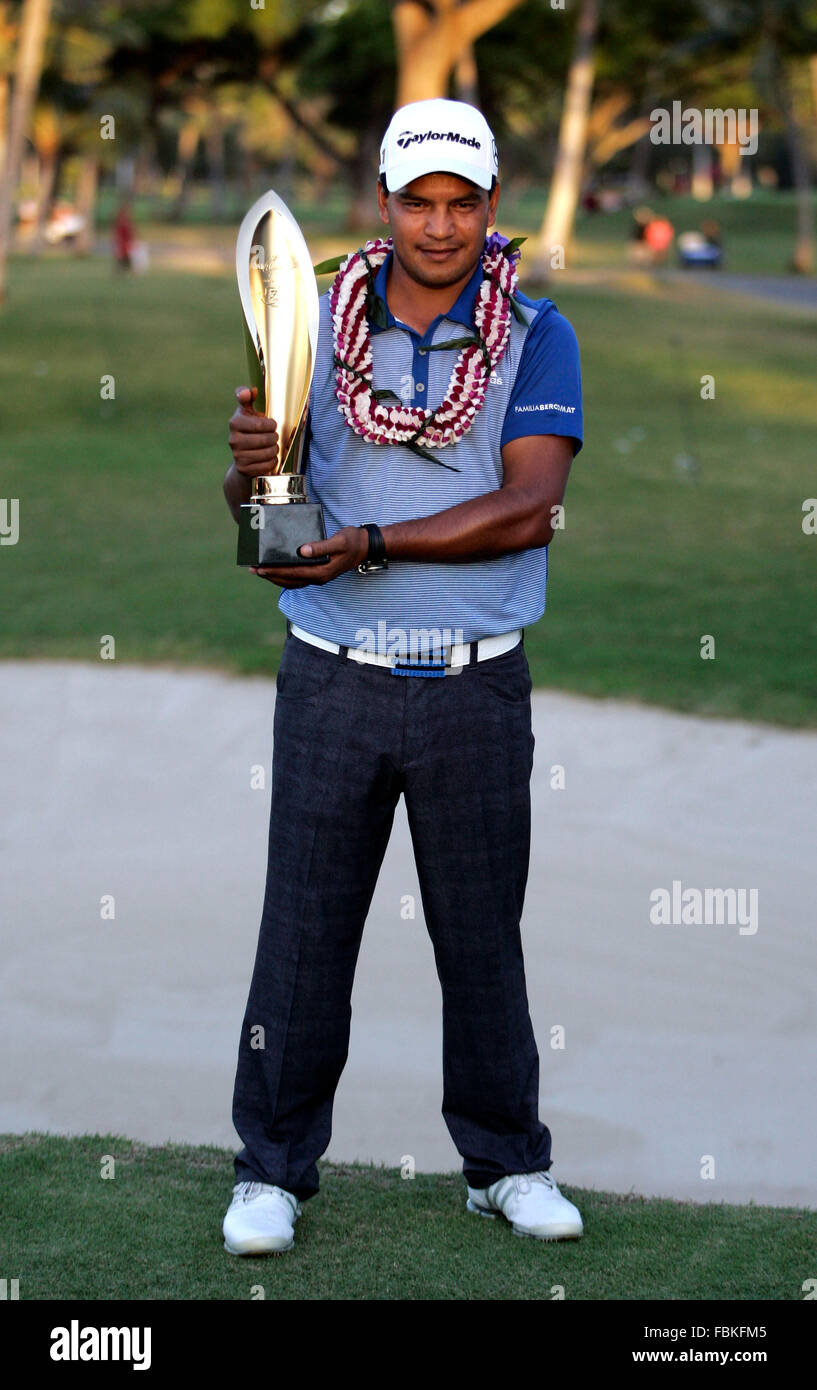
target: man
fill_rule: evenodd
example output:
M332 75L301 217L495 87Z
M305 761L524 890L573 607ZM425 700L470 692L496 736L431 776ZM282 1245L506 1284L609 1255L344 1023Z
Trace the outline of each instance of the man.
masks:
M520 928L530 849L531 687L522 631L544 611L548 542L582 432L579 353L573 328L548 299L535 303L516 292L512 248L487 239L499 198L496 145L482 114L467 104L433 99L397 111L383 140L378 205L393 246L374 242L340 269L331 294L323 296L310 415L307 488L323 504L328 538L300 552L331 556L326 565L257 570L279 587L288 630L277 680L267 883L256 960L239 1046L232 1119L245 1145L235 1159L235 1195L222 1225L226 1250L240 1256L290 1250L302 1203L318 1191L317 1160L329 1145L334 1094L347 1057L354 973L364 925L401 793L405 796L427 927L433 944L443 1000L443 1116L463 1162L469 1212L507 1216L516 1232L548 1240L581 1236L582 1218L549 1176L551 1133L538 1117L539 1061L528 1008ZM230 430L233 460L224 491L235 519L256 475L269 472L278 450L275 424L253 411L251 390L241 387Z

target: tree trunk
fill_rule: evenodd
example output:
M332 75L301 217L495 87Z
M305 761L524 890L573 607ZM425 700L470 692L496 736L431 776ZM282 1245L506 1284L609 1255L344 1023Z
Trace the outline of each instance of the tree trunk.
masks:
M805 147L804 137L794 108L787 75L781 64L779 87L791 168L796 193L797 227L795 246L791 266L797 273L812 274L815 269L817 242L813 201L811 170Z
M626 186L628 198L640 200L645 197L649 186L648 182L649 160L651 145L649 137L649 115L656 105L655 92L648 81L639 111L639 117L647 122L647 130L632 146Z
M31 250L39 250L43 244L46 228L50 214L57 182L57 173L59 165L59 148L56 147L43 152L40 158L40 169L38 189L38 205L34 232L31 244Z
M649 135L644 135L633 145L626 183L626 192L629 199L643 199L647 193L648 187L647 173L649 164L650 144Z
M50 103L35 106L30 126L30 140L36 152L37 160L37 208L28 249L35 252L41 248L55 190L61 153L62 139L61 122L57 111Z
M396 106L400 107L415 101L447 96L451 75L476 38L503 20L522 0L466 0L458 5L455 0L398 0L391 9L398 68Z
M211 213L214 220L220 220L224 218L226 207L225 151L225 131L221 112L213 111L206 137L208 168L208 176L210 187Z
M370 230L377 220L376 183L377 178L379 145L381 132L379 126L368 128L361 133L350 179L351 195L346 225L350 231ZM384 228L383 235L389 234Z
M95 220L98 179L98 160L96 155L84 154L81 161L76 201L77 211L84 219L84 225L77 236L74 247L76 255L89 255L93 249L95 240Z
M812 99L812 120L817 119L817 53L809 56L808 61L811 81Z
M762 27L763 39L760 68L771 96L783 119L797 207L797 232L790 268L798 273L813 274L817 257L817 241L812 194L812 176L803 133L799 122L787 69L780 42L780 18L775 6L768 0L764 6Z
M294 141L285 141L285 151L280 159L276 173L276 187L285 203L289 204L294 199L295 189L295 181L298 164L296 150Z
M456 99L479 108L479 95L478 72L473 44L469 43L459 56L454 67L454 90Z
M30 119L32 107L39 85L45 41L52 0L26 0L23 7L17 53L14 87L10 106L6 147L6 154L0 186L0 302L5 301L7 264L12 232L14 204L24 143Z
M802 274L813 274L817 260L817 237L815 230L811 172L803 135L797 116L788 75L775 35L773 31L769 36L768 65L770 85L778 108L783 118L790 165L796 198L797 224L795 244L789 269Z
M9 97L9 83L7 74L0 71L0 170L4 170L6 158Z
M587 129L594 80L595 46L600 0L583 0L578 18L572 59L568 76L556 157L546 210L536 252L534 264L537 273L547 278L553 268L551 257L558 247L566 254L571 237L583 174Z
M171 222L179 221L186 207L189 196L192 171L198 149L200 137L200 126L197 118L189 118L182 126L179 134L177 148L177 170L178 186L176 195L168 216Z
M158 182L157 167L154 161L155 146L146 139L139 146L133 164L133 171L129 189L123 190L133 197L153 196Z
M692 197L698 201L708 201L712 197L713 189L712 150L710 145L702 144L692 146L692 180L691 187Z

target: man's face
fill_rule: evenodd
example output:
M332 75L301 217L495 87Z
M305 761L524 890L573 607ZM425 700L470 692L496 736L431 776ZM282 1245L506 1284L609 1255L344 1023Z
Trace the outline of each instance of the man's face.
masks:
M488 228L494 225L499 193L498 183L492 194L457 176L446 173L431 173L415 180L404 188L386 196L378 183L378 198L381 220L390 226L395 257L411 279L428 288L443 288L456 283L472 272L481 254Z

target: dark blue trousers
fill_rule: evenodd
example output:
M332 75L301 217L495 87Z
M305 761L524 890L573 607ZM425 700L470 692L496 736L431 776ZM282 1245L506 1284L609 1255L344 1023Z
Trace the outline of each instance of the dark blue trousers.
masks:
M524 646L442 677L408 677L319 649L289 634L277 677L267 881L255 963L240 1039L232 1118L244 1146L235 1158L236 1179L275 1183L305 1201L318 1191L317 1161L329 1146L334 1095L348 1055L353 981L363 931L400 795L405 798L425 917L441 985L443 1020L443 1117L462 1160L464 1177L472 1187L486 1187L505 1174L546 1170L551 1166L549 1129L538 1119L539 1060L528 1007L520 926L530 855L530 782L534 747L530 703L531 682Z

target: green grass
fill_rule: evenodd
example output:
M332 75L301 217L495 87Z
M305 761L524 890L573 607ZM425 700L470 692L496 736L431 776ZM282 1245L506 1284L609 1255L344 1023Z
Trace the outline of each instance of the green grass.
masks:
M386 1167L320 1163L321 1191L303 1206L293 1251L274 1259L236 1259L223 1251L220 1229L234 1179L231 1152L210 1147L140 1145L120 1136L61 1137L32 1133L0 1136L0 1194L2 1198L2 1267L6 1277L20 1279L20 1299L249 1299L253 1286L263 1285L267 1299L552 1299L561 1285L568 1300L721 1299L799 1300L817 1236L817 1213L804 1209L693 1203L561 1188L581 1209L586 1232L580 1241L549 1243L515 1237L504 1217L489 1222L465 1211L465 1187L460 1173L420 1175L409 1181ZM102 1156L115 1156L115 1177L100 1178Z
M640 277L616 288L552 286L548 292L576 327L582 351L586 440L568 485L566 526L551 543L547 613L525 636L535 683L596 696L615 695L710 715L743 716L791 726L817 726L817 676L812 655L817 623L814 589L815 538L802 534L802 500L816 494L813 446L817 412L813 384L817 323L797 312ZM119 661L184 663L273 675L285 631L275 587L236 569L234 527L221 494L234 386L246 380L237 293L231 275L196 275L158 269L143 277L117 278L105 262L18 258L11 264L10 301L3 311L1 496L21 498L21 542L2 551L5 584L0 656L98 659L100 638L113 634ZM681 473L673 460L691 447L700 459L696 475ZM716 660L700 660L700 638L708 633L716 638ZM715 375L716 399L700 399L700 376ZM100 400L100 377L116 379L116 400Z

